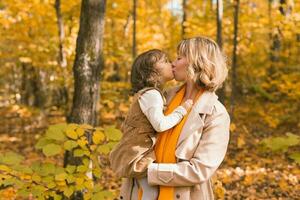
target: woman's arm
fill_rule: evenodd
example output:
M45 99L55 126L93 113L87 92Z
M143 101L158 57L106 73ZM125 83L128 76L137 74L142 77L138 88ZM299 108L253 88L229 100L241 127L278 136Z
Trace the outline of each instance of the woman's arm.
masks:
M166 116L164 115L163 110L164 103L161 95L157 90L153 89L146 92L141 95L139 99L139 104L143 112L153 127L157 132L161 132L169 129L173 127L178 124L187 113L186 109L182 106L178 106L172 113Z
M148 180L149 184L154 185L177 186L191 186L208 180L212 176L223 160L225 156L229 140L229 131L230 119L227 111L215 115L212 118L212 120L208 122L203 131L203 134L198 145L194 155L192 159L188 160L181 161L173 164L169 163L153 163L149 165L148 170Z

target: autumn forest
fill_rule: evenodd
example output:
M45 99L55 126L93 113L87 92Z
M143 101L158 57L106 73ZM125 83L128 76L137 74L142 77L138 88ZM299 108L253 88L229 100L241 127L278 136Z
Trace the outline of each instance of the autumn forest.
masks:
M0 186L0 199L10 200L17 199L93 199L117 199L121 183L109 166L108 154L122 137L121 127L132 101L130 79L130 73L133 61L139 54L147 50L156 48L167 52L170 62L176 59L177 45L183 39L199 36L205 36L215 40L226 57L228 76L222 88L217 91L220 100L225 106L231 118L230 131L230 140L227 153L223 162L212 178L215 199L246 199L250 200L263 199L300 199L300 13L300 0L294 0L117 0L0 0ZM166 87L171 87L179 84L174 80L168 83Z

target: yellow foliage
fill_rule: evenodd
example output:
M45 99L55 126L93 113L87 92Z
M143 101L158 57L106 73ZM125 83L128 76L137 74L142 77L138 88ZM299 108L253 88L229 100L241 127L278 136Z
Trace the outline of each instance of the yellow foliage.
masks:
M69 138L73 139L77 139L78 137L77 133L72 129L68 129L66 130L66 134Z
M80 137L84 135L84 129L82 128L77 128L76 131L77 135Z
M237 139L237 144L238 148L242 148L246 143L243 135L240 135Z
M92 138L94 143L94 144L98 144L104 140L105 136L103 132L99 131L95 131Z

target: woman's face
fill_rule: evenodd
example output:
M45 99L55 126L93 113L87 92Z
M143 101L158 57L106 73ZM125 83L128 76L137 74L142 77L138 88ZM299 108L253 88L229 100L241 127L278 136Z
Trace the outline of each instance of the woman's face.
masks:
M164 59L156 63L154 67L157 69L162 79L163 84L164 83L168 81L170 81L174 79L174 76L172 71L172 67L171 63L167 60L164 60Z
M177 56L177 59L172 62L172 70L176 81L186 81L187 79L187 74L188 62L186 57L182 56Z

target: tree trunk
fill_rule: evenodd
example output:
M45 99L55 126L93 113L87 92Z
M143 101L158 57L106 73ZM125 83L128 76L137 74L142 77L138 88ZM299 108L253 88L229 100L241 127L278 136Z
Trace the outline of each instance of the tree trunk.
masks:
M280 0L280 5L279 10L283 16L288 16L292 13L293 5L294 4L293 0Z
M30 70L31 72L31 87L33 92L34 100L33 106L40 108L44 108L45 104L45 94L43 90L41 77L40 74L40 69L36 69L35 67L31 66Z
M123 36L124 38L128 37L128 35L130 24L131 17L133 17L131 13L128 13L125 24L124 23L123 29L124 31ZM130 77L129 74L130 68L128 68L127 70L126 68L125 78L124 78L126 82L129 82ZM131 55L134 60L133 56L134 58L133 54L133 50L131 51L132 55ZM127 65L125 64L125 66L129 66Z
M133 60L135 59L137 54L136 41L136 27L137 11L137 0L133 0L133 13L132 11L133 19L133 31L132 46L132 56Z
M232 65L232 81L231 79L232 85L231 104L231 115L233 120L234 118L234 113L235 99L237 92L236 80L237 74L237 47L238 43L237 39L238 35L238 25L239 7L239 0L235 0L234 5L234 33L233 46Z
M36 68L30 63L21 63L22 69L21 93L21 103L28 106L33 106L39 108L43 108L45 104L45 93L44 95L42 80L41 82L40 70Z
M98 124L97 119L97 106L99 98L99 85L101 69L103 66L103 59L102 50L104 27L104 17L106 0L82 0L80 22L79 32L78 34L76 46L76 54L73 68L74 80L74 90L73 103L69 122L81 124L86 123L95 126Z
M214 5L214 0L209 0L210 4L210 8L212 12L214 8L213 3Z
M60 0L56 0L55 3L54 8L55 6L57 21L58 30L59 40L59 56L58 60L59 64L61 67L65 67L67 66L67 62L64 50L63 42L64 42L65 35L64 30L64 26L61 11L60 4L61 6Z
M271 64L269 69L268 72L269 76L273 76L276 71L277 66L278 68L278 63L280 59L280 54L282 47L282 35L281 31L282 27L279 25L276 26L275 29L273 29L272 24L272 3L274 1L270 0L269 1L269 16L271 24L270 27L271 25L270 37L272 42L270 48L270 60ZM293 1L280 0L280 3L279 10L282 15L286 17L290 15L292 13L293 5Z
M222 49L223 44L222 39L222 27L223 11L223 0L217 0L217 13L216 11L217 15L216 17L217 21L217 42L220 48Z
M185 32L186 34L185 28L185 24L187 16L186 15L186 10L187 0L182 0L182 13L183 13L181 25L181 38L184 39L185 37Z
M113 71L111 75L107 78L107 81L116 82L121 81L120 70L119 64L115 61L113 63ZM108 41L110 47L111 47L109 51L111 55L115 58L117 58L118 54L116 52L117 47L118 49L118 44L115 38L111 38L110 41ZM110 25L110 32L112 35L116 32L115 27L115 23L114 19L112 19Z
M30 92L28 87L29 85L27 71L27 67L26 63L21 63L22 72L21 85L21 103L25 105L29 105Z
M73 68L74 80L74 89L73 102L70 116L68 118L68 123L89 124L96 127L98 124L97 116L99 96L100 80L100 74L103 67L103 53L102 55L103 47L104 20L106 0L82 0L79 31L76 44L76 54ZM78 164L78 160L71 156L70 152L67 151L65 155L64 166L68 164ZM78 193L71 199L82 199L82 193ZM88 141L91 141L91 136L88 134Z
M22 91L22 95L21 98L23 98L22 102L25 103L30 106L34 106L42 109L45 105L46 99L44 91L43 83L41 75L41 70L38 68L32 65L32 63L28 62L21 62L22 68L22 83L21 87ZM30 38L34 38L34 36L31 31L31 27L27 33Z
M207 15L206 14L207 0L203 0L202 4L203 16Z
M57 22L58 32L59 40L58 47L59 49L58 62L61 68L63 76L66 77L67 77L67 70L66 72L67 61L66 56L64 50L64 46L63 44L65 36L64 29L64 25L62 16L61 11L61 2L60 0L56 0L55 3L54 7L56 12ZM64 78L63 80L63 84L58 90L60 91L58 91L60 95L59 99L60 101L59 105L65 105L65 113L67 116L68 110L68 106L67 105L69 100L68 96L69 98L66 82Z
M222 50L223 45L222 34L222 28L223 10L223 0L217 0L217 10L216 14L217 32L217 42L221 50ZM219 98L222 103L224 103L225 97L225 83L224 83L223 87L219 89L218 94Z

